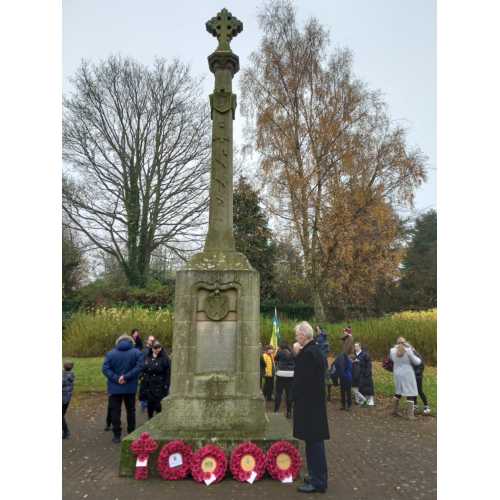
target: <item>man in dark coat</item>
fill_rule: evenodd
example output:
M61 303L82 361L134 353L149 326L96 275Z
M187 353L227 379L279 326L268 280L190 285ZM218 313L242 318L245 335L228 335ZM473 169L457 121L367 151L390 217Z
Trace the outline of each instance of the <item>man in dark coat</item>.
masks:
M306 493L319 492L326 492L328 479L324 440L329 438L329 432L326 407L325 392L325 379L326 361L320 350L313 339L313 330L310 324L306 322L302 322L295 327L296 341L302 346L296 358L294 376L293 394L294 398L293 431L294 437L305 441L306 458L309 475L305 480L305 484L299 487L298 491Z
M131 336L123 335L117 339L115 348L107 353L103 364L102 371L107 379L107 386L109 397L109 405L113 430L113 443L119 443L121 439L121 405L123 401L126 407L127 419L127 431L130 433L135 430L135 397L137 390L138 379L143 367L144 358L142 353L134 347L134 342Z

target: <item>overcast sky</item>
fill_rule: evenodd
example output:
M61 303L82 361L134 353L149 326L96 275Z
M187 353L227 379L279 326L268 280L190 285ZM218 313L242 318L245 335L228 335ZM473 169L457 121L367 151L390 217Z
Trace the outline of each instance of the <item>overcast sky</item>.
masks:
M296 0L299 23L314 15L330 32L331 45L351 48L354 54L354 73L373 89L380 89L385 96L391 117L409 128L409 144L419 146L429 158L429 181L417 192L416 203L417 213L436 206L436 29L435 1L428 0ZM207 96L213 86L213 75L209 72L206 58L216 47L216 41L205 29L205 22L225 6L243 23L244 29L231 43L232 49L240 58L241 69L247 64L249 54L258 47L261 35L258 28L256 14L262 2L257 0L233 0L229 1L197 0L168 1L163 0L63 0L63 91L68 92L71 88L68 78L74 74L82 58L98 61L113 53L130 56L146 64L151 64L155 57L178 58L190 64L195 75L205 75L205 85ZM241 139L244 120L238 113L235 125L235 146ZM239 93L238 73L232 91Z

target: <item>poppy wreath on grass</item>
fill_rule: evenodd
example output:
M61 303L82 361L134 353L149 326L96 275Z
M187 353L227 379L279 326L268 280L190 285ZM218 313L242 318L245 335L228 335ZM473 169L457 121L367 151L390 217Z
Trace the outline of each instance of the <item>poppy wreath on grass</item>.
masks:
M191 465L192 455L193 455L191 447L181 440L174 440L164 445L159 454L157 462L157 469L161 477L166 480L180 480L185 478L189 473Z
M208 485L214 482L219 482L224 478L227 468L227 460L224 452L220 447L213 445L206 445L193 454L191 462L191 473L194 479L198 482L204 482Z
M140 435L140 437L132 442L129 449L137 456L134 478L137 480L144 480L148 478L148 463L149 455L155 451L158 447L158 443L152 439L149 433L145 432Z
M281 481L290 477L291 476L294 481L298 476L302 462L300 454L296 447L286 441L278 441L269 448L266 458L266 469L272 478Z
M232 474L235 479L243 483L252 477L252 472L256 473L255 474L254 480L260 480L264 475L266 467L266 457L263 451L253 443L249 442L245 442L237 446L232 452L230 462L230 469Z

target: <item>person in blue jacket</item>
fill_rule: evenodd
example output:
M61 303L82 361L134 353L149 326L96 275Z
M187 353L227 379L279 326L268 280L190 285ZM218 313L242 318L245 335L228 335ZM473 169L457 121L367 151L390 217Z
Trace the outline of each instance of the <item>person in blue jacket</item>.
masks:
M130 433L135 430L135 398L137 390L138 379L143 367L144 357L142 353L134 347L134 340L129 335L122 335L117 339L115 348L107 353L104 360L102 371L107 379L107 385L112 426L113 430L113 443L119 443L121 439L121 406L123 401L126 409L127 419L127 432Z
M336 358L333 364L334 368L334 376L340 381L341 397L341 409L344 410L349 411L352 405L352 396L351 392L352 388L352 362L349 356L342 351Z

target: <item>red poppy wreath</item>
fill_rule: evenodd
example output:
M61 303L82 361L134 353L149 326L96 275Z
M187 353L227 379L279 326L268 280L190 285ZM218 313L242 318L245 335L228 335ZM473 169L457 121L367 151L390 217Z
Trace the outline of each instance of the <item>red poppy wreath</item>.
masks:
M223 450L217 446L213 445L207 445L196 451L193 455L191 463L191 473L194 479L198 482L204 482L208 485L222 480L227 470L227 460Z
M157 462L157 468L161 477L166 480L180 480L185 478L189 473L191 465L192 455L192 450L190 446L186 444L181 440L174 440L164 445L159 454Z
M134 478L138 480L144 480L148 478L148 463L149 455L158 448L158 443L152 439L149 433L145 432L140 435L140 437L132 442L129 449L137 456Z
M291 481L296 479L299 473L301 466L301 457L299 451L287 441L278 441L269 448L266 458L266 467L268 472L272 478L282 481Z
M230 469L232 474L235 479L241 482L247 481L251 483L262 478L265 472L266 464L266 457L263 451L254 444L250 442L246 442L239 445L233 450L230 461Z

